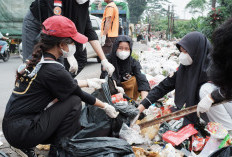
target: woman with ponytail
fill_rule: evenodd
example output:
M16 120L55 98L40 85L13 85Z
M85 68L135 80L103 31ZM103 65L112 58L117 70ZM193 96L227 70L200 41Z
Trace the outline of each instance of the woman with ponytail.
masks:
M73 79L69 72L65 70L64 66L56 60L63 55L64 58L74 54L76 50L74 41L83 44L88 41L87 37L77 32L75 25L72 21L65 17L61 16L53 16L44 21L43 25L43 29L39 43L35 46L32 58L27 64L25 68L17 71L17 75L15 83L15 87L7 104L2 126L5 138L12 146L20 149L29 156L35 157L34 149L32 148L39 144L51 144L50 156L52 153L56 153L55 149L61 139L73 136L75 134L81 129L80 127L79 120L82 106L81 101L94 105L104 110L109 117L114 118L118 115L114 107L102 102L91 95L81 90L81 87L87 87L100 88L104 80L98 79L77 80Z

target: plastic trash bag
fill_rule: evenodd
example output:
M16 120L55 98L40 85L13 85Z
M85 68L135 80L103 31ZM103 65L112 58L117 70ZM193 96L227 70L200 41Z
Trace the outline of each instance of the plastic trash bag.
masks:
M133 119L139 112L139 111L135 106L131 105L118 103L119 104L113 104L111 100L111 92L109 86L112 86L113 81L108 81L110 80L108 77L105 78L107 82L102 84L102 89L97 90L91 94L100 100L109 104L115 107L117 111L121 112L120 113L117 117L117 118L112 119L106 115L106 113L101 109L95 106L90 105L86 104L85 108L82 111L80 122L83 129L79 132L78 133L76 137L78 138L95 137L101 137L105 136L106 137L108 136L119 137L119 133L123 123L125 123L129 125L131 119Z
M231 157L232 155L232 146L227 146L229 147L225 147L223 148L218 150L210 155L209 157Z
M130 145L125 141L124 140L110 137L93 137L95 138L75 139L75 138L63 140L61 145L62 151L60 154L65 153L65 157L92 157L135 157L132 149Z
M145 138L143 138L140 134L140 128L136 129L128 127L124 122L123 124L120 131L119 136L121 138L127 141L130 145L135 144L142 144L146 142Z

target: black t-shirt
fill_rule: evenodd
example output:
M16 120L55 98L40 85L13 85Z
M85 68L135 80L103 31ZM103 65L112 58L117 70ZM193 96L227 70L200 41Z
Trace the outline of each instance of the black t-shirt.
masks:
M44 63L41 67L37 74L34 77L30 78L26 76L22 77L16 82L15 87L7 105L4 117L8 117L22 115L27 115L36 114L44 110L50 102L56 98L60 101L62 101L69 97L72 94L78 95L82 100L92 105L96 102L96 98L87 93L83 92L77 84L77 81L74 80L70 74L62 65L54 63ZM46 52L45 58L47 54L50 58L52 56Z
M77 0L63 0L62 3L62 15L68 18L74 22L79 33L83 34L88 37L89 42L90 41L94 40L98 40L98 37L96 33L92 27L92 25L90 20L88 8L89 8L89 1L83 4L79 4L75 1ZM31 4L30 9L30 10L35 18L39 21L41 16L41 22L54 15L54 10L53 12L54 6L54 0L36 0ZM41 13L39 16L39 12ZM39 10L40 8L40 12Z

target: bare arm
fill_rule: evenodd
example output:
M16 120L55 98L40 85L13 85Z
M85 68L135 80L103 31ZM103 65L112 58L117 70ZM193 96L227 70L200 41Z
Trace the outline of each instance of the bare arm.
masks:
M91 40L93 41L89 41L89 42L93 48L94 50L97 54L100 59L101 60L106 59L105 55L100 44L98 40Z
M10 38L6 37L3 36L2 39L4 40L8 40Z
M106 35L108 32L110 28L111 24L111 16L110 16L106 18L105 25L103 31L104 29L103 35Z
M106 107L105 106L105 104L101 101L98 99L96 99L96 101L94 105L95 106L102 108Z
M88 84L86 80L78 80L78 85L80 88L87 87L88 87Z

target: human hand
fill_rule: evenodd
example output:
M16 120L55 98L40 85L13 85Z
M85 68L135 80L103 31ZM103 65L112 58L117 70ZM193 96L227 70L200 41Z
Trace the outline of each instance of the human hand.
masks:
M118 116L119 112L116 111L115 108L107 103L103 103L106 105L104 106L106 107L102 108L105 112L110 118L116 118Z
M112 76L113 72L114 72L115 68L111 63L109 63L107 59L103 59L101 62L102 65L104 70L106 70L108 72L109 76Z
M102 35L101 38L101 44L102 46L105 45L106 35Z
M92 79L87 79L87 81L88 87L98 89L100 89L103 82L104 83L107 81L103 79L94 78Z
M198 103L197 108L197 113L198 117L200 117L200 113L203 113L208 111L213 103L214 102L209 93L208 95L207 95Z
M73 54L72 56L68 57L67 56L67 60L70 66L69 71L69 72L74 73L75 73L76 76L78 69L78 64L76 59Z

